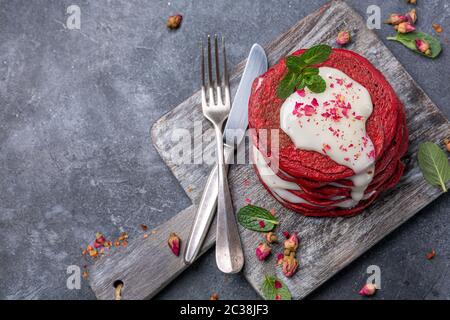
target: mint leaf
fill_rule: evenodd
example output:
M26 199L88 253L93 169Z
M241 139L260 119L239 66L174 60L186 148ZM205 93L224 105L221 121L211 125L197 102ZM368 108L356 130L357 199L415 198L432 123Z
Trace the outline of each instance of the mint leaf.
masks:
M306 66L306 65L302 60L300 56L288 56L286 59L286 66L287 66L289 71L296 73L300 73Z
M295 72L288 71L288 72L285 76L281 81L277 89L277 94L280 98L284 99L288 98L293 91L297 84L299 80L298 78L298 74L294 73Z
M326 89L326 83L324 79L318 75L313 75L309 77L308 77L306 81L307 86L312 92L317 93L321 93L325 91Z
M441 45L439 40L428 34L418 31L413 31L415 32L405 33L406 34L399 33L394 37L387 37L388 40L398 41L411 50L426 57L431 58L436 58L440 53L442 49ZM430 46L431 55L427 55L419 51L416 46L415 41L416 39L424 40L428 42Z
M432 185L436 186L440 186L444 192L447 192L446 184L450 179L450 166L446 155L440 147L434 143L430 142L425 142L419 145L418 159L419 166L426 181Z
M326 81L319 76L319 69L310 66L326 61L331 53L332 49L330 46L321 44L322 45L317 45L308 49L300 56L288 56L286 59L286 65L288 69L287 73L281 81L277 89L277 96L283 99L288 98L294 89L303 89L306 85L312 92L319 93L325 91L326 87Z
M263 208L252 205L247 205L239 210L237 217L238 221L241 225L247 229L254 231L263 232L268 232L274 229L275 225L279 223L278 219L272 215L269 211Z
M332 49L330 46L321 44L312 47L305 51L301 56L302 61L307 65L311 65L321 63L327 60L329 56L331 53Z
M265 276L261 287L263 295L266 300L291 300L292 298L291 294L287 286L280 280L273 276Z
M319 68L310 67L306 67L302 72L302 73L304 76L309 75L318 75L319 73Z

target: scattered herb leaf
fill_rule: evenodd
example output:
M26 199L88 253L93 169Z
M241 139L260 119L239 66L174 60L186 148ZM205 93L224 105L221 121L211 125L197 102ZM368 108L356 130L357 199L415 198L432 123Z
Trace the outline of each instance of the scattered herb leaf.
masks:
M285 284L280 280L273 276L265 276L262 286L262 290L264 298L268 300L291 300L292 298L291 294L289 290Z
M277 94L280 98L285 99L296 89L298 90L307 87L313 92L318 93L325 91L326 87L326 82L319 74L319 69L312 66L326 61L331 53L332 49L330 46L321 44L322 45L317 45L308 49L300 56L288 56L286 59L286 64L288 71L280 83L277 89Z
M448 162L447 157L443 150L439 146L434 143L430 142L425 142L420 144L418 154L418 160L419 166L426 181L432 185L436 186L440 186L445 193L447 191L446 184L450 179L450 166Z
M278 219L272 215L269 211L263 208L252 205L247 205L239 210L237 217L238 220L241 225L246 228L253 231L264 232L268 232L273 230L275 226L279 223Z
M442 49L441 46L440 41L434 37L428 34L418 31L407 33L399 33L395 36L387 37L388 40L392 40L397 41L401 43L408 48L413 51L429 58L436 58L440 53ZM423 40L428 42L430 46L431 51L431 55L427 55L419 51L416 46L415 40Z

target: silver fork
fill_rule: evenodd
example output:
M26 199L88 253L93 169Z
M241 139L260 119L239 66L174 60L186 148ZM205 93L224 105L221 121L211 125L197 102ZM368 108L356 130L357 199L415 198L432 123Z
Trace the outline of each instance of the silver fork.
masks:
M202 87L201 91L202 107L203 114L212 124L214 128L216 137L218 170L218 192L217 215L216 252L216 262L219 269L225 273L237 273L242 269L244 262L244 258L241 243L237 226L227 178L227 168L224 159L224 148L222 131L222 127L224 122L228 116L231 104L227 70L224 39L222 37L223 65L223 77L221 85L220 82L219 51L217 34L214 38L215 54L215 68L216 82L213 81L211 39L208 34L207 47L208 78L209 82L208 87L205 82L205 63L203 42L201 48L201 59ZM214 99L214 87L215 87L216 94ZM206 92L208 90L208 100ZM222 98L222 90L224 94Z

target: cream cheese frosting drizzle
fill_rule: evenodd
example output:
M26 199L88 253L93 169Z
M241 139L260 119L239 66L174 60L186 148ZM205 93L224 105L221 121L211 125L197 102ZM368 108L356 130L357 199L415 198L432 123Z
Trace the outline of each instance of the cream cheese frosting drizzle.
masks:
M374 174L375 152L374 146L366 131L366 122L373 110L372 100L367 89L338 69L327 67L322 67L318 69L320 75L326 82L326 90L321 93L314 93L307 88L295 92L285 100L280 111L280 127L289 136L296 147L305 150L315 151L328 156L337 163L353 170L354 176L349 178L354 184L351 194L355 206L364 196L364 192L372 180Z

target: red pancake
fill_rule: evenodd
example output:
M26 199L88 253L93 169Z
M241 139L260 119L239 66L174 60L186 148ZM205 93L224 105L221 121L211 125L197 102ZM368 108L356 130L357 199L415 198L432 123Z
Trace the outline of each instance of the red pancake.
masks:
M395 186L403 174L404 166L400 160L408 148L408 133L404 108L392 88L381 73L366 59L353 52L342 49L333 49L332 53L327 61L317 66L326 66L335 68L340 70L365 87L369 92L373 105L373 111L366 123L366 130L375 147L376 157L375 174L365 193L367 199L361 201L355 206L351 208L342 208L335 206L343 201L351 199L351 191L352 181L348 179L355 174L351 169L335 162L329 157L316 152L297 149L289 137L280 128L280 108L284 101L276 96L276 90L287 69L284 58L253 83L251 96L249 102L249 126L251 130L253 143L263 154L265 161L269 164L273 161L278 161L279 169L276 173L281 179L296 183L301 187L300 191L287 191L303 199L305 203L290 203L272 192L263 182L256 167L257 174L265 188L285 207L308 216L350 216L359 213L376 199L380 193ZM270 129L279 129L280 142L278 154L266 154L265 150L270 150ZM294 55L301 55L306 50L298 50Z

